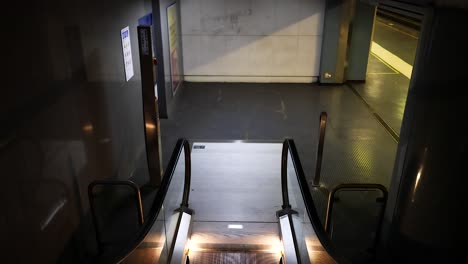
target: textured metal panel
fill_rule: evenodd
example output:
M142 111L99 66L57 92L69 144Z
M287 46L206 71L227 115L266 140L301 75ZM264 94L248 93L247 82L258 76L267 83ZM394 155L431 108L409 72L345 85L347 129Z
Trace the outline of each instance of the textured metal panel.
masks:
M205 149L192 149L192 187L190 205L195 211L194 221L254 222L277 222L275 212L281 208L280 165L282 144L278 143L223 143L195 142L194 145L204 145Z
M190 263L193 264L219 263L228 264L275 264L279 263L279 258L277 254L262 253L250 252L196 252L190 254Z

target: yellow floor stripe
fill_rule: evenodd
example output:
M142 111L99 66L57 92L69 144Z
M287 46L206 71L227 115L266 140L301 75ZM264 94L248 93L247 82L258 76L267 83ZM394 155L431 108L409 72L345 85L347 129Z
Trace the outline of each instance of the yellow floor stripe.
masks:
M366 74L381 75L395 75L400 73L392 72L388 73L390 72L371 72Z
M392 70L394 74L400 74L397 70L390 65L378 56L372 52L370 52L373 57L374 55L374 57L385 65Z
M413 67L409 64L404 61L375 42L373 40L371 48L371 52L375 54L376 56L394 69L410 79L412 73Z

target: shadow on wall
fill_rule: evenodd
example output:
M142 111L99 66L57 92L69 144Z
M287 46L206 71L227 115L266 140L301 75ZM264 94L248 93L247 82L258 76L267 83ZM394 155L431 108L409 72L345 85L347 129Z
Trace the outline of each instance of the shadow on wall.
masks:
M252 0L235 1L197 0L181 1L181 23L184 60L184 72L186 76L204 76L284 76L307 77L318 76L325 5L325 0L295 0L291 1L273 0L258 1Z
M86 263L95 252L94 230L89 220L89 205L87 197L87 186L92 180L115 178L128 179L135 170L141 172L143 177L148 177L147 168L141 167L144 147L141 89L136 31L137 19L150 11L151 2L146 0L101 2L81 1L64 2L53 0L33 2L10 34L13 44L7 57L11 73L11 89L6 89L1 103L0 116L2 127L0 134L0 163L4 184L0 196L5 206L1 219L3 239L7 248L2 251L9 255L1 257L5 262L14 263L36 262L45 263L65 262L70 263ZM129 82L125 81L120 32L128 24L130 28L135 75ZM25 9L19 5L16 10Z

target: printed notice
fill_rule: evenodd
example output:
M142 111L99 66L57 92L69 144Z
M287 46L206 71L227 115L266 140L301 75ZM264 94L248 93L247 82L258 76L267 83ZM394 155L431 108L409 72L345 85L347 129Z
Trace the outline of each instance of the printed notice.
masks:
M123 54L125 71L126 79L126 81L128 81L132 78L134 74L132 57L131 48L130 36L129 32L129 28L128 26L121 30L121 35Z

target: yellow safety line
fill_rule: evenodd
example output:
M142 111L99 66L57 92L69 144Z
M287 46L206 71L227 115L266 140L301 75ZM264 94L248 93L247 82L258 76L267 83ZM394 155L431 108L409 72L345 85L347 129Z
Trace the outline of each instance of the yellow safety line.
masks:
M368 73L366 74L381 75L396 75L400 73L390 72L392 73L386 72L370 72L372 73Z
M398 29L386 24L387 23L381 22L383 21L375 20L385 26L394 30L401 33L411 37L417 40L418 40L418 37L415 36L411 34L404 31Z
M393 67L382 59L377 55L375 53L371 52L370 51L371 55L372 55L381 62L388 67L393 71L394 71L394 74L400 74L400 72Z

